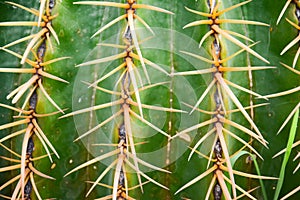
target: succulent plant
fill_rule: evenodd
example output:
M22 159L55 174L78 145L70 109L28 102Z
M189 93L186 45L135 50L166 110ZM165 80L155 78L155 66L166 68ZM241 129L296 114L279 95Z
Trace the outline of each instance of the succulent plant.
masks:
M19 0L14 2L0 1L0 76L2 87L0 94L0 199L186 199L296 199L300 198L299 169L299 121L299 34L300 6L298 0L276 1L266 0L262 1L220 0L153 1L149 0L95 1L43 0L30 2Z

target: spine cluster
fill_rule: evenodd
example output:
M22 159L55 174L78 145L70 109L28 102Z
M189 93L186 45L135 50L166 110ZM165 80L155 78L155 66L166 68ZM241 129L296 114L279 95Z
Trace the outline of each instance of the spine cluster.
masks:
M0 191L17 181L17 183L13 192L10 196L1 195L1 197L8 199L31 199L33 190L37 199L42 199L38 191L34 178L36 176L54 180L54 178L47 175L35 168L34 162L48 156L51 162L53 162L51 150L59 159L59 155L38 123L39 118L54 115L62 111L49 95L43 85L43 79L47 78L63 82L68 82L47 72L44 68L50 64L67 58L65 57L47 61L45 59L45 54L49 45L53 52L51 40L51 36L54 36L57 40L57 36L52 26L52 21L56 16L52 15L52 11L56 3L53 0L41 1L40 10L30 9L21 5L7 1L7 3L22 9L38 17L38 21L34 22L1 22L0 26L31 26L40 28L38 33L30 35L12 42L0 48L4 51L20 59L22 64L26 63L24 68L0 68L0 72L27 74L32 74L31 78L8 94L7 99L12 98L12 104L24 101L23 106L19 108L3 104L0 104L3 107L20 113L15 118L19 120L6 124L0 126L0 130L12 128L21 129L0 139L1 145L16 157L17 159L1 157L15 164L6 167L0 168L0 172L15 170L20 170L20 174L9 180L0 187ZM52 105L60 111L44 114L38 113L37 109L39 102L39 95L43 94ZM21 154L1 144L22 134L22 143ZM30 40L23 55L21 55L7 48L28 40ZM48 155L33 157L35 142L40 142ZM22 129L25 125L26 129Z
M241 67L227 66L227 61L231 59L245 51L263 61L268 63L268 61L250 48L252 45L248 46L241 42L238 38L250 41L252 40L239 33L228 30L224 30L222 25L227 23L238 24L267 25L261 22L222 18L223 14L243 5L251 1L247 1L234 5L228 8L220 9L221 1L208 0L209 13L201 12L187 8L188 11L208 18L190 23L184 28L205 24L209 26L209 30L203 37L200 42L201 47L208 37L212 37L212 42L206 42L210 50L212 57L207 58L188 52L182 52L188 55L211 64L212 68L194 71L176 73L175 75L186 75L209 74L212 76L212 80L193 108L192 112L195 110L211 115L211 119L179 132L177 136L187 132L201 128L208 125L212 125L212 129L205 134L196 144L193 148L189 158L189 160L194 152L195 152L208 159L208 169L200 175L183 186L176 193L182 191L212 173L212 179L206 195L207 200L212 193L216 200L222 199L222 195L227 199L237 199L238 191L243 195L255 200L255 198L249 193L254 190L246 191L241 187L236 184L235 175L238 175L250 178L269 179L275 178L254 175L238 171L233 169L233 163L231 163L231 157L246 148L261 158L260 154L253 148L249 142L245 141L245 136L241 137L239 132L246 134L250 140L254 139L267 147L267 142L263 137L259 130L246 110L262 105L252 105L245 107L234 94L230 87L240 90L254 96L262 98L262 96L249 89L240 86L226 79L224 75L228 72L235 72L268 69L268 67ZM214 135L213 147L209 156L204 155L196 149L211 135ZM229 114L236 112L240 112L254 129L252 130L233 121ZM226 55L226 47L222 45L225 39L240 47L241 50L225 58L220 55ZM229 136L243 144L243 147L232 154L229 149L227 139ZM203 100L211 92L213 106L212 110L208 111L198 108ZM238 108L233 110L228 105L229 99ZM232 191L228 188L227 183L231 185ZM238 131L236 134L232 130Z
M109 47L122 49L123 51L119 54L86 62L77 66L89 66L116 60L120 60L122 64L117 67L93 83L90 83L89 86L100 89L101 82L119 71L120 75L117 82L121 91L111 91L105 90L110 94L116 95L120 98L115 101L98 105L69 113L62 117L67 117L92 111L110 107L119 106L119 110L110 117L91 129L81 135L77 140L87 136L111 121L119 121L114 125L118 127L118 144L105 144L109 146L116 146L117 148L112 151L99 156L71 170L66 176L78 170L91 165L106 158L114 156L114 161L102 173L93 184L86 196L88 196L92 191L101 181L106 174L114 167L114 176L112 186L105 185L112 189L112 194L102 198L109 199L134 199L129 195L129 191L139 187L143 192L143 186L142 177L146 179L146 183L151 182L165 189L169 189L148 176L140 170L140 165L163 172L169 172L151 164L138 158L135 146L138 145L133 138L140 133L132 129L132 121L136 119L145 124L169 138L170 136L145 119L143 115L143 109L150 109L173 112L182 112L179 110L147 105L143 104L140 97L140 92L149 88L159 85L161 83L139 87L144 84L140 81L140 76L138 69L138 64L140 63L148 83L150 83L150 77L148 74L146 66L147 65L167 75L169 74L163 68L143 57L140 47L140 42L137 36L135 24L135 19L141 22L149 31L153 33L151 29L142 18L138 16L138 9L142 8L171 14L169 11L149 5L138 4L137 1L129 0L125 3L103 2L75 2L74 4L105 6L115 7L125 9L125 14L117 18L98 30L93 36L94 37L120 20L126 19L126 28L122 37L123 44L100 44ZM138 182L138 186L132 186L128 176L127 167L136 173ZM136 113L134 107L138 108L139 113Z

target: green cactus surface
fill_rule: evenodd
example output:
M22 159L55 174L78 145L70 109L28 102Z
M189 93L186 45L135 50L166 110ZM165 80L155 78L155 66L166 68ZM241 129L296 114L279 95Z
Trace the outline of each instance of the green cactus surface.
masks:
M116 0L74 1L68 0L6 1L0 0L0 78L1 82L0 99L0 199L37 199L78 200L87 199L112 200L133 199L185 200L278 199L300 199L299 113L300 69L299 59L300 49L300 5L298 0L183 0Z

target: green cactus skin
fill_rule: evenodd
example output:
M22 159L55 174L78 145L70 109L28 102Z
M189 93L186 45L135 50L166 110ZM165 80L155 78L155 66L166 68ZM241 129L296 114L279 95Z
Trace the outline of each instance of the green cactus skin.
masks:
M109 95L92 89L88 90L86 85L80 81L91 81L108 72L121 63L122 59L108 65L79 67L75 66L96 58L101 58L123 52L115 48L101 47L97 43L107 43L122 44L122 38L126 25L126 20L120 21L92 39L90 37L101 27L117 17L126 13L124 9L100 6L74 5L72 0L57 1L52 14L59 14L52 23L61 44L57 45L52 37L54 52L50 51L47 45L46 60L62 57L72 57L47 66L46 71L67 80L69 85L44 78L43 84L49 94L61 108L68 108L67 114L94 104L106 103L115 100ZM263 95L273 94L299 87L299 75L282 66L280 62L292 67L295 55L299 47L298 43L281 55L282 50L298 35L298 30L285 20L285 17L298 25L298 20L295 13L297 2L291 0L278 25L276 23L279 15L287 1L254 0L223 15L221 19L243 19L268 23L270 28L250 25L220 25L223 29L235 31L256 41L261 41L252 48L271 63L266 64L249 53L244 52L227 62L225 66L245 66L249 63L253 66L275 66L275 69L252 71L250 80L249 72L225 72L224 77L228 80ZM35 181L42 198L71 199L95 199L112 194L112 190L98 185L88 197L84 197L92 185L85 181L94 181L107 167L108 162L99 162L64 177L70 171L81 164L103 154L101 148L90 145L102 141L100 137L103 131L113 144L117 142L118 127L112 123L105 126L100 131L77 142L72 142L82 133L80 127L84 130L106 119L116 110L99 110L91 119L89 115L58 119L59 115L39 119L39 124L59 154L60 160L53 156L54 164L45 159L35 162L35 167L46 174L55 178L55 181L37 177ZM142 0L137 3L156 6L171 11L175 15L169 15L145 9L137 9L137 15L145 20L154 31L160 33L140 45L143 57L162 67L169 73L183 72L199 69L208 69L211 65L180 52L185 51L211 59L212 55L211 43L214 37L209 37L203 44L201 48L197 47L202 37L210 30L209 26L203 25L182 29L187 24L196 20L208 19L187 11L184 7L203 12L209 12L209 7L206 0L164 1ZM187 146L193 147L213 126L204 127L174 139L174 143L168 146L166 137L155 132L135 118L131 123L153 136L145 138L135 138L135 142L148 142L135 147L140 154L158 150L160 159L150 159L149 163L160 166L173 173L163 173L155 170L145 174L170 189L166 190L150 182L143 186L144 194L138 187L128 194L136 199L204 199L213 176L207 177L175 195L178 190L185 184L207 170L207 160L195 153L188 162L190 151ZM273 177L279 176L283 156L272 157L287 146L290 123L277 135L276 134L287 117L299 102L299 91L266 101L232 88L233 91L243 106L264 103L270 104L247 111L268 143L268 149L256 141L251 144L265 160L257 159L261 175ZM193 109L185 104L194 106L212 79L212 75L175 76L165 76L162 72L147 67L152 84L164 81L169 82L140 93L142 103L170 108L179 109L189 112ZM153 123L171 136L194 125L211 119L211 115L204 114L196 111L191 115L168 112L153 111L144 109L144 117ZM278 198L282 197L299 186L299 171L292 174L300 161L291 161L297 154L297 147L292 150L286 169L283 185ZM29 77L17 74L0 73L1 86L0 103L11 105L6 96ZM0 1L0 21L30 21L38 19L22 10ZM0 47L37 30L26 27L8 27L0 26ZM254 162L245 154L240 157L232 168L248 173L257 174ZM1 64L0 68L11 67L22 67L19 60L4 51L0 51ZM50 113L56 110L43 95L39 95L37 113ZM229 56L241 48L222 37L222 58ZM259 180L235 177L235 182L246 190L260 186ZM12 122L16 112L0 107L0 125ZM241 113L226 114L227 119L236 122L249 129L253 128ZM274 197L277 180L263 180L268 200ZM199 106L200 109L211 111L216 109L211 91ZM230 137L225 138L231 156L244 145ZM22 137L18 137L2 144L21 153ZM19 173L19 171L0 172L0 186ZM196 149L209 156L213 142L211 138ZM220 10L245 1L236 0L221 0ZM34 157L47 153L36 137ZM14 2L38 10L40 1L30 2L19 0ZM27 47L28 41L10 48L21 55ZM112 79L101 82L100 87L112 89L117 74ZM115 171L111 170L101 182L112 185ZM256 199L265 199L261 187L251 193ZM0 194L11 196L14 190L15 184L2 190ZM139 40L149 37L147 30L137 30ZM131 186L139 184L135 174L128 174ZM227 127L248 142L251 138L233 128ZM228 110L236 108L233 103L225 98L225 105ZM0 156L14 157L0 146ZM1 130L0 139L6 136L15 130ZM14 164L1 159L0 168ZM299 191L288 199L300 199ZM299 127L294 141L300 141ZM232 189L227 185L229 193L232 197ZM249 41L238 39L249 46ZM299 62L294 68L299 71ZM136 22L137 28L144 26ZM81 96L83 102L77 103ZM82 97L82 91L88 91ZM139 108L133 110L139 114ZM32 198L37 199L33 192ZM164 166L161 162L170 164ZM209 199L214 199L212 193ZM21 108L20 102L16 107Z

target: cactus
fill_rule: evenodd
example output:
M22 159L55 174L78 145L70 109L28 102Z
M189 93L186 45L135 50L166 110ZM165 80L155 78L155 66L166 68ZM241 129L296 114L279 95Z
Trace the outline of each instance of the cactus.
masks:
M239 199L298 199L300 194L299 177L299 154L297 150L299 143L299 50L299 4L297 0L278 1L264 0L241 1L217 0L157 1L149 0L95 1L43 0L30 2L20 0L12 2L0 1L0 58L0 76L2 87L0 94L0 199Z

